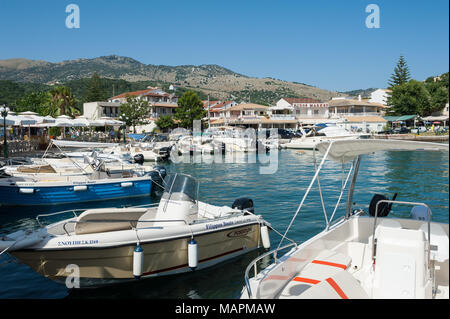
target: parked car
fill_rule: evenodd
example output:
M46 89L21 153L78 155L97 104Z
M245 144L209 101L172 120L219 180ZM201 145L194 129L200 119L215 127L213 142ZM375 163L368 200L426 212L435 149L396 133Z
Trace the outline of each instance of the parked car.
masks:
M415 134L420 133L427 132L427 131L426 127L422 126L420 127L418 127L411 129L411 133L417 133Z
M394 131L391 129L387 129L389 130L379 131L378 134L394 134Z
M401 127L399 128L395 128L394 130L394 134L404 134L411 133L411 129L410 129L406 127Z

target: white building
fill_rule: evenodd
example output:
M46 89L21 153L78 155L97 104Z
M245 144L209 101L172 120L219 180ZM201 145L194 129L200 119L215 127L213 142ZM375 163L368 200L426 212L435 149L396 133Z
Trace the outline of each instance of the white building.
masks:
M367 101L374 103L378 103L387 106L387 99L389 95L392 91L388 89L378 89L371 93L371 96L369 100Z
M120 103L116 102L89 102L83 104L83 114L87 119L94 120L99 119L102 117L108 117L117 118L120 116L119 111Z

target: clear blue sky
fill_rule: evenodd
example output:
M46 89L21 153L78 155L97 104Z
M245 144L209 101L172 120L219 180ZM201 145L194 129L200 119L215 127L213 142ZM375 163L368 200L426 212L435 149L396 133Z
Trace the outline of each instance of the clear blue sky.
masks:
M79 58L89 58L113 54L131 57L146 64L180 65L187 64L219 64L241 74L258 77L269 77L305 83L329 90L347 90L374 87L385 87L400 54L405 56L413 78L419 80L449 71L449 5L447 0L419 1L341 0L288 1L244 0L207 1L111 0L107 1L99 0L0 0L0 59L17 58L40 59L53 62ZM78 4L81 14L80 29L68 29L65 25L66 16L65 7L71 3ZM376 3L380 9L380 29L368 29L365 25L367 4Z

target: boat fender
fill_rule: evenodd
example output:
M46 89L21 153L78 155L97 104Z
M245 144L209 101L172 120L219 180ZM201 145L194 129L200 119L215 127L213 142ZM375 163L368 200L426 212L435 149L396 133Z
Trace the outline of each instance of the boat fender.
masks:
M32 188L20 188L19 191L19 193L26 194L33 194L35 190Z
M142 248L138 243L135 249L134 248L133 257L133 274L136 279L140 279L143 273L144 257L144 253Z
M261 226L261 237L263 246L265 249L269 249L270 247L270 240L268 227L266 225L262 225L264 226Z
M193 271L198 265L198 246L196 241L193 238L189 241L188 246L188 265Z

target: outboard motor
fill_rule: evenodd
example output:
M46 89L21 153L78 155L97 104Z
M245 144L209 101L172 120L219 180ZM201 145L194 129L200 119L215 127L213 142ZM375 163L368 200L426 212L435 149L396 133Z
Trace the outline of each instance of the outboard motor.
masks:
M385 196L380 194L375 194L372 199L369 206L369 215L373 217L375 216L376 208L376 204L381 200L387 200L389 199ZM392 205L392 203L387 203L383 202L378 205L378 212L377 217L386 217L389 213L391 209ZM396 192L391 200L395 200L397 196Z
M253 200L245 197L241 197L243 198L237 198L232 205L232 208L235 209L244 210L244 209L252 213L254 213L254 209Z
M170 156L171 151L172 147L172 146L168 147L162 147L159 152L159 155L161 155L163 160L167 160Z
M143 165L144 161L144 155L142 154L136 154L133 158L135 163L142 165Z
M153 181L151 191L151 196L161 196L163 191L164 191L164 179L167 175L167 171L165 167L163 166L154 166L154 171L150 172Z

